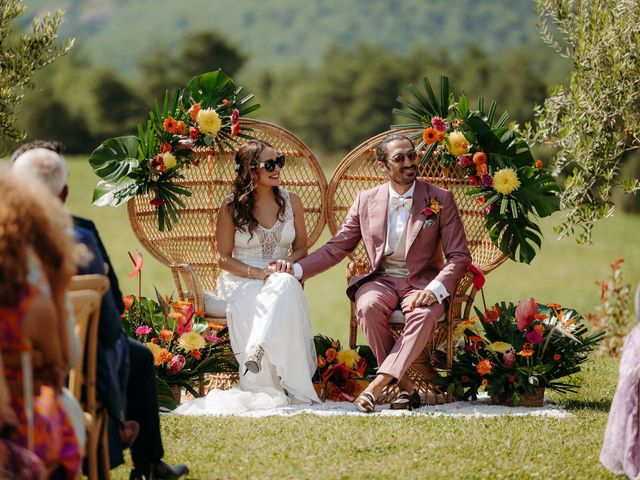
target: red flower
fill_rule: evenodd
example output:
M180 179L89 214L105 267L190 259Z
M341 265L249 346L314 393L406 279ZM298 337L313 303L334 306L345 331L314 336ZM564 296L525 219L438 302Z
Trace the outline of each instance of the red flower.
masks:
M134 302L134 296L132 295L127 295L123 297L124 308L125 310L129 310L132 306Z
M514 375L509 375L507 378L508 382L513 383L515 382L516 378Z
M535 331L530 331L526 336L527 341L533 344L537 344L542 343L543 340L543 336L539 333Z
M553 360L557 362L558 361L561 359L561 355L557 353L556 352L553 356Z
M170 152L172 151L172 147L170 143L169 143L166 142L162 144L161 149L161 153L165 153Z
M482 272L476 267L472 264L469 264L468 269L472 274L473 276L473 283L475 290L479 290L484 286L485 282L485 278Z
M473 175L469 175L468 177L474 185L479 186L480 186L480 182L478 178L477 177Z
M236 137L239 133L241 128L241 123L239 122L234 124L233 125L231 129L231 135L232 137Z
M175 132L173 133L176 133L180 135L184 134L186 127L185 123L182 121L177 121L176 123Z
M538 312L538 306L537 302L534 297L529 299L523 300L519 302L516 308L515 313L517 328L522 332L532 324L535 319L535 316Z
M193 126L189 128L189 135L191 139L197 140L200 134L200 132L198 128Z
M485 312L484 319L484 323L488 324L492 324L496 322L500 317L501 313L501 309L497 306L499 305L495 305L489 309Z
M230 106L231 104L232 103L228 100L226 99L222 99L224 100L222 101L225 106Z
M426 207L427 208L423 209L421 213L428 217L429 216L430 216L436 213L431 209L432 208Z
M199 361L200 359L201 361L201 354L199 350L195 349L190 352L191 355Z
M134 271L128 274L128 278L132 278L140 274L143 264L143 258L140 252L136 250L136 258L135 260L130 252L128 252L129 256L131 260L134 265Z
M157 207L164 205L165 201L161 198L157 197L150 201L150 204Z

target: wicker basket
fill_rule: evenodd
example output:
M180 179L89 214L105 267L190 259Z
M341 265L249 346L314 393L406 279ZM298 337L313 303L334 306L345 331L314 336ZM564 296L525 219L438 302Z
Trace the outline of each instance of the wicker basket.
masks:
M527 407L539 407L543 406L544 399L545 387L538 387L533 393L529 392L523 393L521 402L517 405L513 403L511 394L508 396L505 402L501 402L498 396L491 396L491 403L495 405L518 406Z

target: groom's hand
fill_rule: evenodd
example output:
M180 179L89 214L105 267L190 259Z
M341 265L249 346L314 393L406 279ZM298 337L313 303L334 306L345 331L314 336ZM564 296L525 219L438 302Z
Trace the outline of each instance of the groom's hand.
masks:
M288 259L278 259L269 263L269 270L273 272L279 272L288 273L293 275L293 263Z
M412 310L417 307L422 306L428 306L436 302L436 298L433 292L429 290L422 290L415 295L411 301L409 306L410 310Z

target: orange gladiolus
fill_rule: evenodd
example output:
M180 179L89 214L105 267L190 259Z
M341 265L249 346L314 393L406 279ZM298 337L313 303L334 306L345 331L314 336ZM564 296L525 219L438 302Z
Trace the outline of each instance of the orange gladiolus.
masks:
M323 368L326 364L325 358L321 356L323 355L318 355L317 358L317 367L319 368Z
M482 359L484 360L480 360L476 366L476 370L480 376L490 374L493 366L490 360L486 359Z
M476 166L487 163L488 158L486 153L479 151L473 154L473 162Z

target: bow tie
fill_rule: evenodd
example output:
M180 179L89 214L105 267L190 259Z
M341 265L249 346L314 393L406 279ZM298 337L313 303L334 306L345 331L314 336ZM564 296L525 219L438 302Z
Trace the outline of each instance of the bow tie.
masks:
M410 197L398 197L392 196L390 200L390 205L393 210L403 207L407 209L408 210L410 209L413 203L413 199Z

